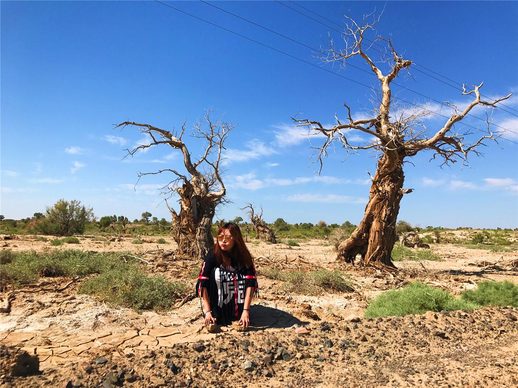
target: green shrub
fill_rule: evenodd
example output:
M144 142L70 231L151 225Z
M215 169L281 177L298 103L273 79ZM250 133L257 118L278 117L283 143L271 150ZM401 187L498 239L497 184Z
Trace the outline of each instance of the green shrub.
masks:
M296 247L300 246L298 242L295 240L287 240L286 245L288 245L290 247Z
M6 250L1 250L0 253L0 265L11 263L13 261L14 255L12 251L8 249Z
M93 219L93 209L88 209L82 205L80 201L76 200L68 201L61 199L52 207L47 209L46 212L45 217L38 221L37 226L38 230L44 234L60 236L70 236L74 234L84 234L86 223Z
M415 230L415 228L409 223L403 220L399 221L398 221L396 225L396 233L399 235L410 232Z
M141 238L137 238L133 240L132 243L133 244L143 244L144 242Z
M332 290L342 292L349 292L353 291L353 289L343 276L341 272L337 271L332 271L324 269L315 271L311 274L314 282L317 286L327 290Z
M370 302L365 312L365 317L369 318L389 316L402 316L412 314L421 314L427 311L433 311L437 312L441 311L458 310L471 310L477 307L475 304L462 300L456 299L446 291L426 285L417 281L398 290L394 290L383 293Z
M169 308L176 300L185 295L186 290L186 286L180 283L169 282L162 277L155 276L153 277L148 276L134 268L107 271L94 278L88 280L80 287L80 292L94 295L103 301L140 310L163 310Z
M167 244L167 242L164 238L160 238L157 240L157 244Z
M122 266L128 266L132 264L131 262L126 263L120 259L120 254L87 252L78 250L65 250L61 251L52 251L47 253L23 252L15 253L11 263L6 264L2 267L4 275L8 277L10 283L19 284L24 284L33 282L40 276L85 276L91 274L100 273L110 269Z
M50 244L53 246L60 246L64 244L64 241L61 239L54 239L50 241Z
M477 233L473 235L471 239L471 243L476 244L483 244L488 238L489 237L487 233Z
M415 249L406 247L400 243L396 243L392 251L392 257L393 261L401 261L405 260L416 261L421 261L425 260L434 261L438 261L442 259L429 249Z
M338 271L332 271L325 269L321 269L314 271L282 271L276 268L261 270L261 275L265 276L271 279L284 281L285 283L283 288L287 291L299 294L318 295L325 291L351 292L353 289L348 281L344 277L342 273Z
M260 274L261 275L274 280L283 280L283 273L277 268L264 268L266 269L261 269Z
M80 244L80 240L76 237L70 236L62 239L63 242L69 244Z
M507 306L518 307L518 286L508 281L501 282L491 281L485 281L478 284L478 287L474 290L465 291L462 295L462 299L468 302L477 304L483 306Z

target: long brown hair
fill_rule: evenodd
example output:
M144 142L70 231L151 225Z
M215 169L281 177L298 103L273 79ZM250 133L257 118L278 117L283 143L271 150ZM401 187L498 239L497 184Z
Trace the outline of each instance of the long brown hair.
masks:
M227 258L236 262L237 265L241 267L255 269L252 256L247 247L243 239L242 234L238 225L232 222L228 222L220 226L217 233L218 237L224 230L228 230L233 238L234 244L230 252L224 252L220 247L218 241L215 242L214 250L214 254L218 263L223 265L223 258Z

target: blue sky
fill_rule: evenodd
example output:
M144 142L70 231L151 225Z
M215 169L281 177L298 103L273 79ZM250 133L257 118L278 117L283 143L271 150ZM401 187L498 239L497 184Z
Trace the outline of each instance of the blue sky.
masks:
M338 45L345 14L356 19L374 11L384 12L376 32L391 38L397 50L415 64L399 78L392 94L400 112L424 106L434 112L425 122L430 130L440 127L449 111L440 102L468 103L455 85L484 83L483 95L496 96L514 93L501 110L477 110L460 130L483 128L488 112L502 138L482 149L482 157L471 156L468 167L460 163L444 168L427 153L410 159L405 171L406 185L415 191L403 198L399 219L421 226L518 227L518 2L212 2L237 17L200 2L1 2L1 194L0 213L7 218L24 218L43 211L60 199L76 199L93 208L96 216L123 214L134 220L147 210L159 218L170 218L159 189L168 182L168 177L146 177L137 182L137 173L182 165L179 155L169 148L157 149L125 159L125 149L137 145L143 136L134 128L114 129L114 125L125 120L149 123L171 131L200 120L209 109L213 119L231 123L234 128L228 140L224 176L230 203L218 208L216 218L247 217L242 208L251 202L270 223L280 216L289 222L360 222L368 195L369 173L374 175L377 155L373 153L349 154L337 147L327 156L320 176L316 150L322 140L295 126L290 117L309 118L332 124L335 115L345 118L344 101L359 115L369 115L374 106L376 81L359 60L346 67L323 63L317 50L329 48L330 38ZM200 149L196 139L184 137L194 154ZM257 24L290 38L271 33Z

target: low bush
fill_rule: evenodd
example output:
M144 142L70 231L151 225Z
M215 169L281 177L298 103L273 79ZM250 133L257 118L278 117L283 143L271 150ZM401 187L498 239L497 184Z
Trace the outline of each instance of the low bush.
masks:
M160 238L157 240L157 244L167 244L167 242L164 238Z
M465 291L462 295L462 299L468 302L477 304L483 306L507 306L518 307L518 286L508 281L501 282L491 281L485 281L480 283L479 283L476 289Z
M392 257L393 261L401 261L405 260L416 261L428 260L433 261L438 261L442 259L429 249L409 248L397 242L394 246L392 253Z
M5 264L11 263L13 261L14 255L12 251L8 249L6 250L1 250L0 253L0 265Z
M342 292L350 292L354 291L349 282L344 278L342 273L338 271L333 271L322 269L323 270L318 270L312 273L312 277L316 285L324 289Z
M408 285L398 290L388 291L380 295L370 302L365 312L365 317L369 318L389 316L402 316L412 314L421 314L427 311L433 311L437 312L455 310L471 310L477 307L475 304L464 300L456 299L449 293L443 290L429 286L419 282Z
M62 239L63 242L67 244L80 244L80 240L76 237L72 236L70 236Z
M278 280L285 282L284 289L287 291L299 294L318 295L325 291L348 292L354 291L349 280L347 280L340 271L333 271L325 269L321 269L314 271L282 271L276 268L262 270L260 274L271 279Z
M99 275L87 280L80 287L81 292L94 295L107 302L141 310L148 309L166 309L180 297L184 296L186 292L185 285L168 281L160 277L151 277L142 272L133 256L122 253L104 253L88 252L77 250L65 250L61 251L51 251L47 253L25 252L13 254L12 261L1 266L0 271L1 286L4 287L8 284L19 285L35 282L41 276L49 277L60 276L78 276L83 277L93 274Z
M107 271L94 278L88 280L80 287L80 292L94 295L101 300L110 303L140 310L163 310L169 308L179 298L185 295L186 291L186 286L180 283L168 281L162 277L156 276L148 276L134 268L120 268Z
M56 250L45 253L27 252L21 252L14 254L11 262L2 267L4 272L14 284L23 284L32 282L40 276L85 276L91 274L100 273L114 267L128 264L123 262L117 254L106 254L76 250L67 250L59 251Z

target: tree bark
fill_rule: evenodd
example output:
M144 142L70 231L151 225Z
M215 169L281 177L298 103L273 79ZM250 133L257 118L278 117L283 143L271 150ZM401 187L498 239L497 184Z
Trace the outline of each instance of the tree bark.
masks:
M214 240L211 229L212 221L215 211L215 204L206 198L203 198L195 194L195 191L189 183L185 183L178 191L180 198L180 210L179 214L174 211L171 212L173 220L172 227L172 234L173 238L178 245L177 252L181 256L196 257L204 258L213 251Z
M360 254L362 258L362 263L366 265L377 262L390 267L395 267L392 261L391 254L394 245L397 240L396 224L403 192L404 175L403 170L403 158L397 155L387 154L382 155L378 163L376 175L373 180L363 219L350 237L338 246L338 259L343 259L348 262L354 263L356 255Z

